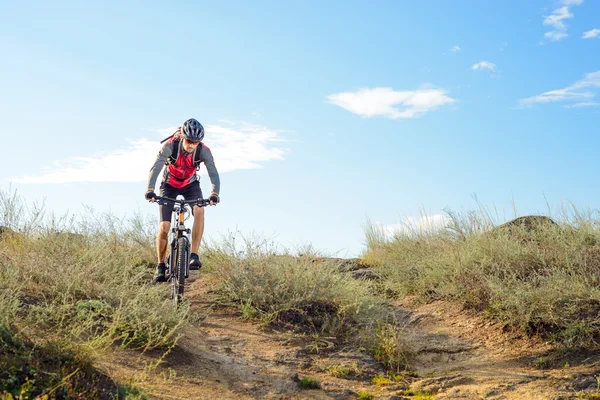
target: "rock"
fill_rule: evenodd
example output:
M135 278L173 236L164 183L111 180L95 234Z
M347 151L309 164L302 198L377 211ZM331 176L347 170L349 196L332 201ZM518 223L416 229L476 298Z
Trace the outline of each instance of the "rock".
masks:
M328 262L334 263L339 265L341 270L346 271L355 271L361 269L368 268L369 266L364 264L360 258L352 258L348 259L324 257L320 257L313 259L313 263L317 263L317 264L321 263Z
M456 386L473 383L475 379L458 375L444 377L434 378L425 379L412 383L410 388L416 391L436 393L442 390L450 388Z
M547 226L558 225L551 218L544 216L533 215L527 216L519 217L496 227L491 231L502 230L511 230L516 227L523 228L525 231L530 232Z
M290 375L290 379L295 382L297 383L301 381L300 380L298 373L294 373Z
M0 239L6 240L18 238L22 238L21 234L8 227L4 226L0 226Z
M592 375L582 374L575 379L571 384L573 390L577 392L587 390L594 389L598 389L598 382L595 376Z
M355 270L351 271L351 274L353 278L358 279L362 279L373 280L380 279L379 273L378 275L373 268L362 268Z

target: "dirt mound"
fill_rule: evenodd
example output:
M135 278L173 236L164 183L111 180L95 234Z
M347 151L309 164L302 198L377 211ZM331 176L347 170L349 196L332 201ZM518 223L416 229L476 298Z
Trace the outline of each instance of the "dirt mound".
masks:
M546 216L536 215L531 215L529 216L525 216L519 217L503 224L493 229L493 231L500 230L509 230L516 228L521 228L528 232L534 231L544 227L553 226L557 225L555 221L550 218Z

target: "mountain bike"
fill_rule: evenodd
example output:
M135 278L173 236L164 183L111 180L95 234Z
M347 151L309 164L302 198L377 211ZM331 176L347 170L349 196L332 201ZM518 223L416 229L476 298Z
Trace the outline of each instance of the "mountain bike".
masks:
M157 196L157 204L162 205L172 203L174 204L173 215L171 226L171 234L169 239L170 245L170 250L165 260L169 276L167 280L171 286L171 295L176 309L183 297L185 286L185 279L189 277L190 248L191 246L190 239L191 229L185 227L184 222L188 219L191 214L191 208L195 205L202 207L206 206L211 202L207 199L181 200Z

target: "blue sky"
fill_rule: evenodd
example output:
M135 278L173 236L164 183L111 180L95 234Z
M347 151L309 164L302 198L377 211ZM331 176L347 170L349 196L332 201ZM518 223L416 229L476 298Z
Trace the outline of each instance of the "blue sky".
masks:
M206 235L214 238L229 231L252 232L292 248L307 244L340 256L357 256L364 247L363 226L367 218L388 228L407 221L418 225L423 214L441 222L444 208L457 211L475 208L474 193L482 204L497 207L511 217L513 201L520 214L546 213L546 200L554 207L565 201L596 210L600 205L597 162L600 107L600 2L590 0L518 1L431 1L319 2L137 2L3 2L0 21L0 123L4 153L0 189L15 190L31 201L45 199L49 211L81 213L86 205L122 216L132 209L158 216L156 206L143 201L147 174L167 132L193 116L207 127L205 142L212 150L222 179L221 204L208 211ZM211 188L206 175L201 180L205 194Z

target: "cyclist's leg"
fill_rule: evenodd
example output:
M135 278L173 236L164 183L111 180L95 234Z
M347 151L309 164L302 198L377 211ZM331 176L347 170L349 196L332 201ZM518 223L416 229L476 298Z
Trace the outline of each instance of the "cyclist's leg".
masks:
M159 205L160 220L156 244L157 249L158 263L164 263L167 248L168 234L170 229L172 212L174 208L174 204L165 204L163 205ZM160 188L160 196L174 198L179 194L179 190L167 184L163 183Z
M191 252L197 254L199 250L200 245L204 230L204 214L205 212L204 207L194 206L194 221L192 229L192 235Z
M159 225L159 229L157 237L157 241L156 243L157 247L158 263L164 263L167 250L168 234L170 230L171 221L161 221Z

